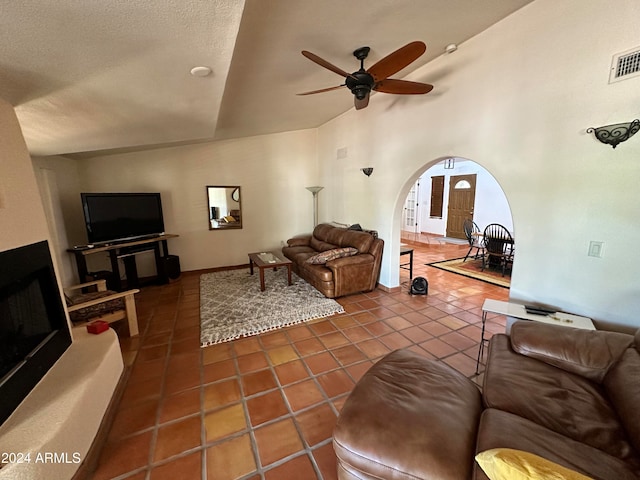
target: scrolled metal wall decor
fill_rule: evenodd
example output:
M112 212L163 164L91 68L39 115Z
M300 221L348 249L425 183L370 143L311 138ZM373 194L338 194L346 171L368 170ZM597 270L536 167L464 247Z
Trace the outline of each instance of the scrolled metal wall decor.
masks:
M627 140L640 130L640 119L636 119L630 122L615 124L599 127L591 127L586 130L587 133L594 133L597 139L602 143L610 145L615 149L618 144Z

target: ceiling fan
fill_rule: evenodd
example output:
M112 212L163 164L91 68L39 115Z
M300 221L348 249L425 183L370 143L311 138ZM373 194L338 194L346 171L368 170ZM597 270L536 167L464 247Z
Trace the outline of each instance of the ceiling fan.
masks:
M349 73L335 66L327 61L308 51L302 50L302 55L321 66L345 78L345 83L337 86L301 93L297 95L307 95L331 91L346 86L354 95L354 103L357 110L365 108L369 102L369 97L372 90L384 93L397 94L426 94L433 89L433 85L422 83L388 78L419 58L426 50L426 45L420 41L414 41L402 47L380 60L368 69L364 69L364 62L370 51L370 47L362 47L355 50L353 54L360 62L360 69L354 73Z

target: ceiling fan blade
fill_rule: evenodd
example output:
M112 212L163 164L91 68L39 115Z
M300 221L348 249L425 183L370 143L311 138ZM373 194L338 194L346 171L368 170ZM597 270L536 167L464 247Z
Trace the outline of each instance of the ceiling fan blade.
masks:
M356 110L359 110L367 107L369 103L369 99L370 95L368 91L366 95L363 99L358 99L354 94L354 103Z
M379 82L398 72L421 56L426 50L426 45L420 41L416 41L408 44L393 52L376 63L366 71L372 75L375 81Z
M386 79L374 85L373 90L380 92L394 94L425 94L430 92L434 88L433 85L423 83L394 79Z
M313 94L326 92L334 90L339 89L346 86L345 84L337 86L336 86L307 92L299 93L296 95L308 95Z
M335 66L327 61L308 51L302 50L302 55L321 66L345 78L351 76L351 74Z

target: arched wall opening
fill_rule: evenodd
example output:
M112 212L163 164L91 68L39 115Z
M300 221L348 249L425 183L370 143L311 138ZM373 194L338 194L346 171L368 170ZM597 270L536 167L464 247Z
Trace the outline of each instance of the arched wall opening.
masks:
M399 256L402 232L404 225L406 200L412 188L420 178L427 174L440 174L446 171L446 182L451 176L478 173L478 180L485 185L476 186L476 208L479 208L478 215L473 217L478 219L480 230L484 230L485 225L493 222L492 218L499 219L504 225L515 237L515 220L504 190L489 170L476 160L455 156L447 156L434 159L426 163L407 179L398 193L393 211L391 245L386 245L389 250L388 264L389 268L388 272L387 285L395 287L400 286L400 260ZM499 213L492 217L491 209L491 199L487 198L492 192L499 194L496 204ZM418 199L422 212L428 211L430 199ZM456 166L452 169L444 169L444 164L453 157ZM443 231L445 219L441 219L438 227L432 225L428 228L439 228ZM445 204L442 208L447 208L448 187L444 191L445 199Z

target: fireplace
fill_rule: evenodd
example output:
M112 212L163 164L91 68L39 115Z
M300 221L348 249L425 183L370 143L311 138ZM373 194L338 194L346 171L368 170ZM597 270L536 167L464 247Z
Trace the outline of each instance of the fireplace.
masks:
M5 421L71 344L71 337L63 306L47 241L36 243L0 253L0 424Z

